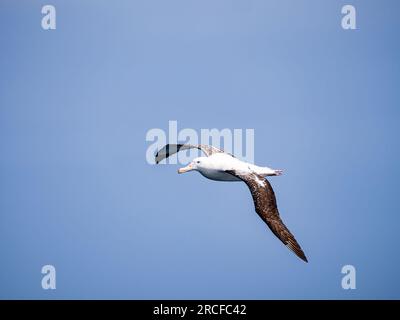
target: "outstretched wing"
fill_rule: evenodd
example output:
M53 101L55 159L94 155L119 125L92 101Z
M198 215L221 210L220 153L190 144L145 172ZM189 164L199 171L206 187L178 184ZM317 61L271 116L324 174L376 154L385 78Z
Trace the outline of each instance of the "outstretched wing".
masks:
M209 156L215 153L224 153L224 151L212 146L198 144L200 145L180 144L167 144L157 152L155 156L155 160L157 164L161 161L178 152L184 150L191 149L195 148L200 150L206 154L206 156Z
M303 251L295 238L285 225L281 219L279 213L274 192L268 180L266 180L263 176L252 173L241 173L234 170L230 170L225 172L227 172L237 177L246 183L252 195L255 207L255 211L268 226L275 235L277 237L292 251L301 259L306 262L308 261Z

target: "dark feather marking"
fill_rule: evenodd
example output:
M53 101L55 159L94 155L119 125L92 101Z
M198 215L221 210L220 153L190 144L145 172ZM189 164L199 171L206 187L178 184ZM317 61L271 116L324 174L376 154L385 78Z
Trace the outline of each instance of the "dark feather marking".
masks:
M255 211L268 226L275 235L277 237L291 250L300 258L304 261L308 262L306 256L294 237L285 225L281 219L279 213L274 192L268 180L262 176L255 173L247 173L243 174L234 170L225 171L237 177L246 183L252 195L255 207ZM265 182L260 184L261 181Z
M216 153L224 153L224 151L212 146L204 145L199 145L179 144L168 144L161 148L155 155L155 160L157 164L164 159L165 159L174 154L182 150L193 149L193 148L198 149L205 153L207 157L208 156L209 156Z

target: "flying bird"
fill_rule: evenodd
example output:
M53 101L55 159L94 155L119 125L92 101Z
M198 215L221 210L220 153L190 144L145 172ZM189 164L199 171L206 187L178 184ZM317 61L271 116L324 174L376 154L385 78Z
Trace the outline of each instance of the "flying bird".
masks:
M301 259L306 262L308 261L303 251L295 238L282 221L279 214L275 195L270 183L266 178L268 176L277 176L282 174L282 170L276 170L266 167L261 167L241 161L232 155L212 146L206 145L174 144L168 144L156 153L155 160L157 164L164 159L180 151L196 148L202 151L206 156L196 158L185 167L178 169L179 174L195 170L208 179L219 181L242 181L247 185L251 192L256 212L267 225L274 234L283 244L297 255Z

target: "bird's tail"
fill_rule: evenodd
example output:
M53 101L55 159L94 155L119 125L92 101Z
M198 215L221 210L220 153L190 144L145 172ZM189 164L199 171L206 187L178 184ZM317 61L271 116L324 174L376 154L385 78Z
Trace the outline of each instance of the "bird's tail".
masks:
M268 167L263 167L255 166L255 164L253 170L258 174L264 177L269 176L278 176L283 174L283 170L273 169L272 169Z

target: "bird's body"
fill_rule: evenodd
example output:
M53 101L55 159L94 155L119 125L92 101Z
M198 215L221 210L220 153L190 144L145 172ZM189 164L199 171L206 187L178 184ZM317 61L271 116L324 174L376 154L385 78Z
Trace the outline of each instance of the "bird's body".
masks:
M242 181L237 177L236 177L226 172L226 171L231 170L238 170L244 173L249 173L253 172L258 174L262 176L273 175L279 175L281 171L272 169L267 167L260 167L240 160L226 153L215 153L207 157L200 157L195 159L194 161L201 161L197 166L197 171L205 177L211 180L220 181Z
M303 261L307 262L307 258L294 237L282 221L280 217L274 192L269 182L265 177L281 175L282 171L273 169L266 167L261 167L241 161L230 154L226 153L221 150L211 146L201 145L184 145L168 144L156 153L156 163L181 150L195 148L199 149L205 153L207 157L200 157L196 158L185 167L178 170L178 173L183 173L195 170L210 180L223 181L241 181L245 182L251 192L256 212L278 238Z

